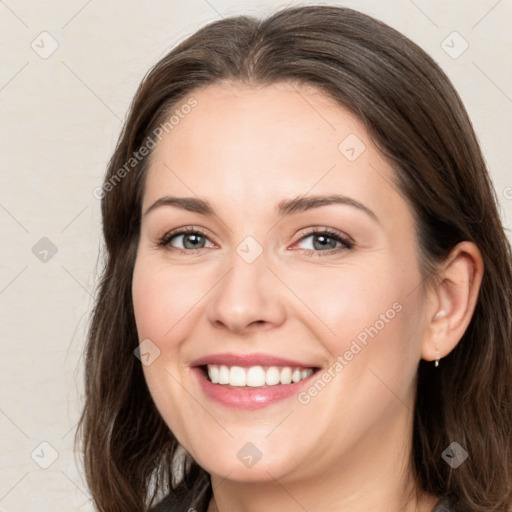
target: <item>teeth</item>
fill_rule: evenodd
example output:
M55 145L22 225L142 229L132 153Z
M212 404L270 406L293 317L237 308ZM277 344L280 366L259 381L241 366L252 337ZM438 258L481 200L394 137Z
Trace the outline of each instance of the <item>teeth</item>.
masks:
M283 385L290 384L292 381L292 369L289 367L284 367L281 371L280 376L280 380L281 384L285 384Z
M226 366L221 366L219 369L218 379L218 383L221 384L229 384L230 375L229 368Z
M260 366L250 367L247 372L246 377L246 385L252 387L257 387L264 386L266 382L266 373L264 369ZM245 373L245 370L241 370Z
M239 387L254 387L271 386L279 384L285 385L298 382L310 376L313 372L313 368L271 367L265 368L261 366L255 366L247 368L238 366L229 367L225 365L207 365L208 375L211 382L215 384L221 384Z
M230 368L229 377L229 381L230 385L237 386L245 386L247 383L247 378L245 370L241 367L234 366Z
M266 372L266 384L269 385L275 385L280 383L280 371L278 367L272 366L274 367L269 367Z

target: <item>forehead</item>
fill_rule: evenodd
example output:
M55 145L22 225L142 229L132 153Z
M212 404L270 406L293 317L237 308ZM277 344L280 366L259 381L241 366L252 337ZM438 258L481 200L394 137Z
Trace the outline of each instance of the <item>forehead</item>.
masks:
M234 209L238 204L239 210L272 208L282 199L310 193L320 194L340 193L370 204L386 216L396 213L397 191L392 187L393 171L373 145L361 121L334 100L314 87L283 83L260 87L224 82L193 91L181 104L193 98L196 103L163 137L153 152L146 182L143 208L165 193L186 196L200 196Z

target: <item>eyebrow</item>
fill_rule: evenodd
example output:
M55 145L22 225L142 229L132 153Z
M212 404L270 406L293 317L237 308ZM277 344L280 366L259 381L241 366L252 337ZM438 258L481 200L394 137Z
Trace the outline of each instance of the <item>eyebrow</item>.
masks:
M323 206L334 204L340 204L354 207L365 213L379 224L379 219L373 211L360 202L347 196L335 194L331 195L299 196L292 199L280 201L276 208L277 213L280 217L296 213ZM180 197L164 196L156 201L145 211L144 216L148 215L151 211L163 206L173 206L181 208L185 210L207 216L216 216L215 210L208 201L202 199L189 197L184 198Z

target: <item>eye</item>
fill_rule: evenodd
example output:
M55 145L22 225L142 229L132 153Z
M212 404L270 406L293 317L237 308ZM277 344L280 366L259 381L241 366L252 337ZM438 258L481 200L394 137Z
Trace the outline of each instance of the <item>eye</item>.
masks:
M336 253L342 250L352 249L354 245L353 242L339 233L328 228L322 228L310 232L301 238L297 244L303 243L309 239L313 243L308 243L309 247L302 247L308 254L321 256ZM159 240L158 245L166 248L170 250L176 250L185 253L195 252L205 248L215 246L204 232L198 228L192 227L186 227L168 233Z
M187 227L168 233L161 238L158 244L160 246L181 251L181 252L199 250L208 247L213 247L214 245L205 234L199 228ZM211 244L208 246L206 245L207 241Z
M299 243L303 242L309 239L312 243L305 243L310 246L301 248L309 252L307 254L322 256L337 253L342 250L352 249L355 246L353 242L337 232L327 228L323 228L312 231L300 239Z

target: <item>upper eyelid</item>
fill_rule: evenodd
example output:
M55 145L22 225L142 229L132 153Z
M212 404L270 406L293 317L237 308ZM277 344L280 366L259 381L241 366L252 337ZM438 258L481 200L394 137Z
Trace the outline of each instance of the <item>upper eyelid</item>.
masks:
M190 227L186 226L181 228L177 228L176 230L172 230L164 234L160 239L161 242L166 241L168 242L174 238L180 236L184 236L188 234L192 234L197 233L203 236L208 239L211 243L215 243L211 238L209 234L205 231L200 228L194 227Z
M300 230L300 234L297 241L299 241L303 238L311 235L327 233L329 235L333 236L338 237L351 243L355 243L351 236L339 230L333 228L327 227L315 226L313 227L305 228L302 230Z

